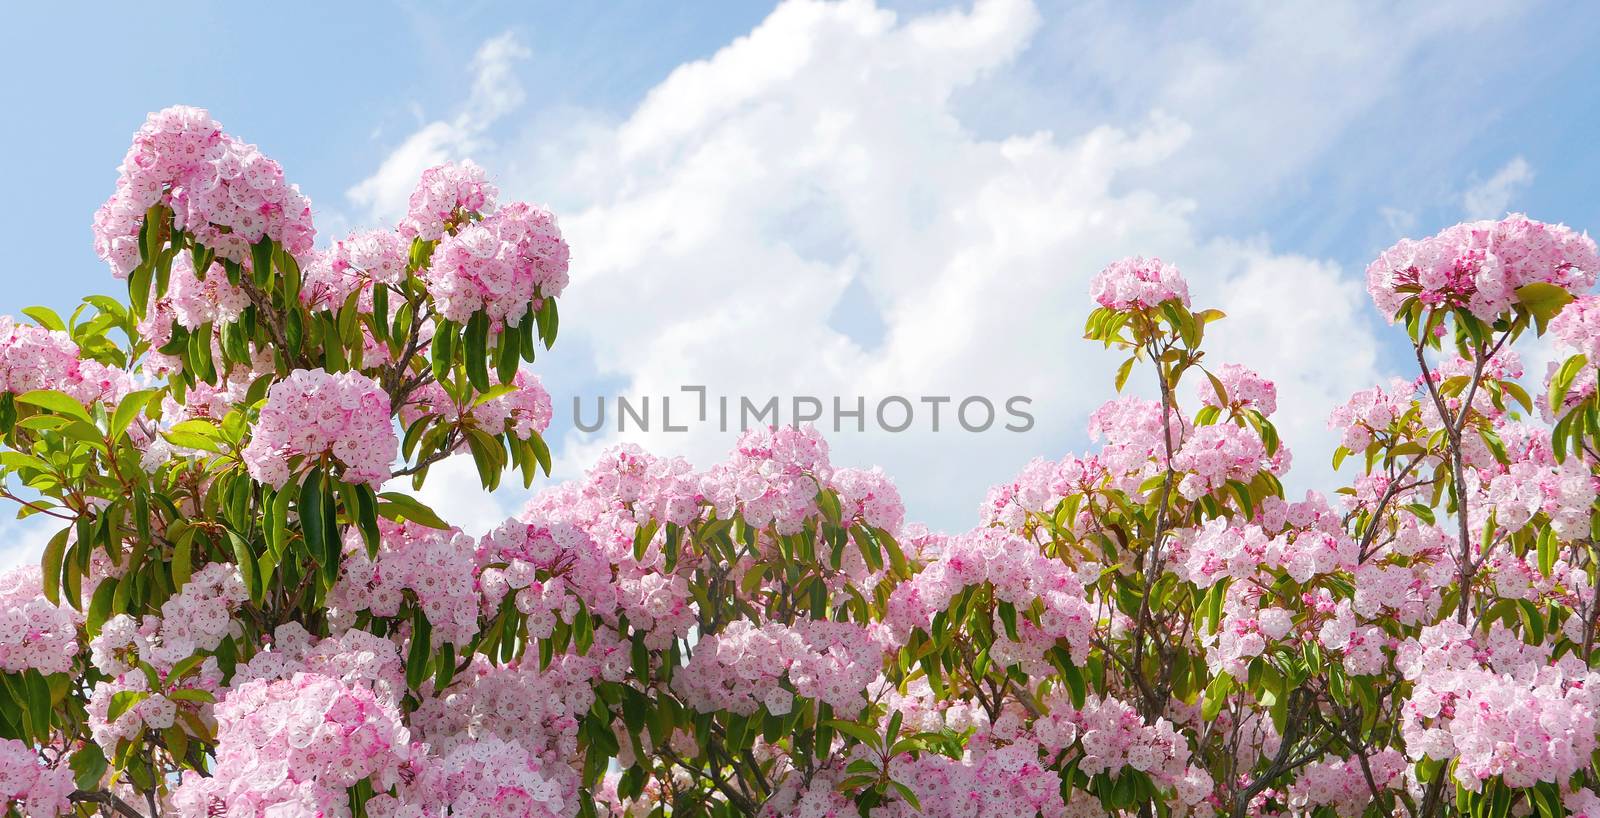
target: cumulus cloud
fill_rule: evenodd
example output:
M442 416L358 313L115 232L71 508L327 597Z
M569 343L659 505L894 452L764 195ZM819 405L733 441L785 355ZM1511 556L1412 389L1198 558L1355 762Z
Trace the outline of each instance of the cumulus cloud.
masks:
M5 573L24 564L37 562L51 538L64 524L52 518L40 515L27 520L0 525L0 573Z
M419 175L424 169L467 154L481 145L486 130L503 116L516 110L524 101L524 92L515 75L515 64L531 55L528 50L512 33L508 32L486 42L475 55L472 66L473 78L468 99L457 114L450 118L427 122L392 151L373 174L347 191L348 198L373 222L392 223L404 214L406 200Z
M1532 183L1535 175L1531 166L1522 156L1515 156L1489 178L1465 191L1462 196L1462 208L1465 216L1470 219L1489 219L1498 218L1506 214L1513 200Z
M906 17L857 1L785 3L754 30L708 57L679 67L618 122L593 118L551 162L537 116L470 147L488 169L517 168L499 179L507 196L555 201L574 252L573 283L563 301L563 340L546 375L564 415L574 394L668 395L686 384L705 384L713 395L856 397L967 395L1031 397L1036 424L1028 433L943 431L832 434L836 463L881 464L898 480L915 516L943 526L970 525L986 486L1009 477L1033 454L1057 457L1084 445L1083 420L1110 392L1110 374L1121 359L1081 340L1089 279L1110 260L1134 253L1160 255L1185 268L1198 306L1220 306L1231 315L1213 331L1210 364L1237 359L1279 380L1285 440L1302 453L1293 483L1322 483L1332 440L1324 425L1329 405L1379 377L1366 296L1335 264L1276 253L1265 240L1201 235L1191 196L1152 181L1189 168L1193 146L1222 123L1150 110L1131 124L990 134L963 118L957 98L985 88L1026 50L1040 29L1040 14L1023 0L985 0L968 9ZM709 424L685 433L572 435L557 444L567 474L622 437L708 465L728 450L733 437ZM368 181L355 199L377 211L401 206L407 187ZM388 179L393 156L372 179Z

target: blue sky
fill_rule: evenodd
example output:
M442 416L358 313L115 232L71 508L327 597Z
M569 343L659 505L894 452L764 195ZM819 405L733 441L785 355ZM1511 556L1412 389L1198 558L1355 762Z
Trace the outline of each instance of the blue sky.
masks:
M1278 377L1301 484L1326 486L1326 412L1332 402L1399 369L1390 335L1360 289L1365 261L1394 240L1507 209L1600 231L1600 155L1591 148L1600 104L1600 14L1581 4L1354 5L1291 9L1269 4L1141 7L997 0L983 3L683 4L459 3L443 14L435 4L166 4L160 12L111 6L68 19L44 3L15 7L0 38L1 102L17 116L0 134L9 286L0 291L0 312L38 303L65 308L84 292L116 290L89 243L89 217L112 188L116 165L144 113L176 102L208 107L230 132L262 146L312 198L324 243L351 227L390 223L421 158L474 158L508 193L554 206L574 246L574 287L563 309L563 342L541 372L557 399L558 431L567 429L569 397L614 391L659 395L696 382L730 395L1030 394L1040 423L1027 435L842 435L833 440L839 462L883 465L900 479L913 515L945 528L970 524L985 486L1009 476L1033 453L1054 457L1084 446L1083 419L1107 394L1114 360L1077 341L1088 277L1119 254L1160 253L1188 271L1197 300L1231 311L1215 352ZM471 499L465 469L434 497L473 518L471 529L515 508L521 495ZM632 438L709 464L732 440L714 431ZM559 441L568 475L615 433Z

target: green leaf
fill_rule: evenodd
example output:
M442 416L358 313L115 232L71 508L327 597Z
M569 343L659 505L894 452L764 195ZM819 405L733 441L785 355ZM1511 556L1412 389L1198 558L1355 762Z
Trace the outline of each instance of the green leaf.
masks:
M427 666L430 655L431 627L428 621L419 609L413 617L411 634L406 663L406 677L408 686L415 691L427 677Z
M70 528L64 528L55 534L46 546L42 559L41 568L43 575L43 594L54 605L60 606L60 587L64 557Z
M890 783L903 800L910 804L914 810L920 813L922 809L920 802L914 792L906 785L898 781L891 781Z
M355 487L357 522L370 553L375 555L381 543L381 535L377 519L377 504L375 496L371 488L365 485Z
M552 459L551 452L539 433L535 431L530 436L527 442L532 447L537 462L547 477L552 473Z
M126 690L114 693L108 706L107 723L114 722L149 696L149 691L137 690Z
M559 324L559 315L556 300L552 298L544 298L543 303L536 314L539 335L546 349L552 348L557 336Z
M430 508L414 498L399 492L383 492L378 495L377 512L383 517L396 521L410 520L424 526L441 530L452 528Z
M520 337L517 331L513 328L507 326L502 328L500 336L497 363L497 380L502 384L508 384L512 382L518 369L520 357L519 352Z
M874 730L857 723L838 719L828 719L824 723L838 731L853 738L870 747L877 747L881 740Z
M1550 283L1533 283L1516 288L1517 301L1534 316L1538 334L1543 334L1549 321L1573 300L1573 296L1564 288Z
M34 319L41 326L50 330L63 332L67 330L66 324L54 310L43 306L33 306L24 308L22 313Z
M1202 718L1208 722L1213 721L1221 712L1234 685L1233 677L1225 671L1218 674L1206 688L1202 710Z
M1543 576L1548 577L1552 574L1558 558L1558 542L1552 527L1546 526L1541 531L1538 539L1537 548L1539 570Z
M119 402L113 414L109 431L113 439L119 439L141 412L143 412L150 401L159 391L151 389L132 392L123 397Z
M236 532L229 527L226 531L236 561L239 567L243 583L249 592L253 601L259 604L264 597L257 581L257 565L248 543Z
M328 537L331 533L324 529L325 511L323 507L324 501L324 488L321 470L313 468L305 477L300 488L297 511L302 532L309 556L321 566L327 559Z
M100 789L100 784L108 768L107 760L98 745L93 742L84 742L82 746L74 750L69 761L69 767L74 773L74 782L78 789L94 791Z
M1131 373L1133 365L1137 361L1137 357L1135 356L1127 359L1120 365L1116 373L1114 384L1116 391L1120 392L1126 383Z
M450 372L453 367L454 351L457 329L453 322L446 320L436 321L435 333L430 343L431 363L435 379L441 382L448 381Z
M480 392L486 392L491 388L487 366L487 337L489 329L489 320L487 314L481 310L474 313L467 323L464 335L465 348L464 353L468 377L474 388Z
M17 402L35 406L82 421L93 427L93 420L83 405L71 396L56 390L35 390L15 397Z
M516 385L511 383L501 383L479 394L474 400L472 406L476 407L516 391Z
M1548 397L1550 410L1556 417L1560 415L1566 396L1570 389L1572 384L1587 362L1587 357L1579 353L1566 360L1552 379Z

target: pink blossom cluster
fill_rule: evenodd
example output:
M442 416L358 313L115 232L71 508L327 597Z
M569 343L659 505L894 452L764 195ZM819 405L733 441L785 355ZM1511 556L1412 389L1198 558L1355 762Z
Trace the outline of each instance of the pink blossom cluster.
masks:
M976 735L969 742L969 757L958 759L932 753L913 759L909 755L896 757L890 764L891 776L912 788L922 809L918 811L905 801L897 799L883 813L894 818L958 818L981 815L1065 815L1059 774L1046 766L1050 760L1041 757L1040 743L1024 733L1017 733L1001 744Z
M587 472L585 491L597 497L604 497L632 512L632 520L641 522L650 519L686 526L700 514L699 480L688 461L680 457L661 457L653 455L632 444L622 444L605 450ZM631 547L631 531L628 531L628 546ZM605 542L606 538L596 537L597 541Z
M284 681L251 681L231 689L215 708L218 725L216 759L211 778L187 771L171 798L178 818L208 818L217 814L270 818L280 815L343 815L348 807L348 788L368 779L377 791L395 786L414 753L409 733L396 706L378 699L363 686L349 686L321 674L299 673Z
M192 723L195 718L205 721L211 718L213 704L206 701L173 697L178 690L197 690L215 694L222 689L224 675L216 658L208 655L196 666L179 677L171 674L169 667L131 669L109 679L96 683L86 704L87 722L92 740L110 757L122 743L140 738L146 730L159 731ZM139 695L137 702L115 719L110 719L110 707L121 694ZM133 621L124 615L106 624L128 631ZM155 670L155 688L148 670Z
M318 370L296 370L272 385L243 456L251 478L281 489L290 478L291 458L316 459L329 454L344 467L338 478L350 484L367 483L375 486L387 479L399 445L390 420L390 397L376 381L356 371L333 374Z
M405 238L417 237L425 241L437 241L472 215L486 213L494 209L498 193L497 189L487 181L484 170L468 160L462 163L449 163L426 169L410 197L407 215L400 223L399 232Z
M673 677L673 687L690 706L701 712L728 711L748 717L764 709L774 715L786 715L793 709L795 696L827 703L844 718L854 718L867 704L862 692L882 671L882 651L861 625L846 622L806 621L790 626L771 621L759 627L746 620L737 620L718 633L703 637L695 646L690 661Z
M1143 310L1153 308L1167 301L1176 301L1187 307L1190 303L1187 284L1177 267L1155 258L1131 257L1113 262L1101 271L1092 282L1090 292L1092 298L1104 307L1115 310Z
M1148 723L1132 705L1112 697L1088 696L1082 708L1075 708L1059 690L1048 697L1049 713L1035 722L1034 730L1043 749L1053 755L1079 742L1084 753L1078 767L1091 775L1103 772L1115 773L1128 767L1148 774L1159 787L1175 789L1180 802L1189 805L1199 804L1212 790L1212 782L1205 770L1189 765L1190 749L1186 738L1164 717Z
M372 311L372 287L380 285L397 285L406 278L409 260L409 240L392 231L372 230L353 233L327 250L315 252L305 265L300 296L302 303L314 309L339 309L350 295L360 291L358 307L365 311Z
M1380 255L1367 269L1368 290L1380 311L1393 322L1405 299L1414 295L1428 308L1464 308L1483 321L1492 321L1514 305L1517 288L1536 283L1549 283L1575 293L1592 288L1600 271L1600 258L1593 240L1562 225L1549 225L1514 213L1498 221L1486 220L1455 225L1432 237L1420 240L1403 239Z
M1231 589L1224 601L1222 621L1215 634L1202 634L1201 640L1205 644L1208 664L1214 672L1225 671L1240 679L1247 673L1250 660L1265 653L1269 645L1289 636L1295 624L1292 610L1274 606L1274 601L1252 585L1242 585Z
M317 639L295 621L276 627L269 644L246 663L238 666L230 682L234 687L255 680L274 681L289 680L299 673L309 673L334 679L345 685L369 688L379 700L397 702L405 695L406 686L403 663L395 642L358 629L351 629L338 636Z
M573 623L581 605L595 615L613 616L618 604L611 564L602 557L592 539L582 529L567 523L544 524L512 518L484 536L479 542L477 558L484 567L479 581L485 606L492 611L510 593L517 610L526 615L529 635L548 639L558 622Z
M1383 790L1398 786L1407 767L1407 761L1403 754L1392 748L1384 748L1368 755L1364 771L1360 757L1337 758L1331 756L1308 764L1289 787L1291 804L1299 808L1322 806L1334 806L1339 815L1360 815L1372 799L1371 785ZM1367 777L1368 771L1372 778L1370 786Z
M1215 386L1209 379L1200 383L1197 388L1198 397L1204 405L1244 410L1253 409L1264 415L1272 415L1277 409L1277 391L1274 382L1241 365L1229 363L1222 365L1214 374L1226 394L1219 395Z
M1456 759L1455 780L1476 791L1484 780L1497 776L1509 787L1524 788L1541 781L1561 782L1586 765L1596 748L1596 713L1600 711L1600 674L1583 667L1581 661L1571 655L1550 665L1529 654L1541 649L1523 644L1515 635L1502 630L1486 639L1451 621L1423 629L1420 637L1401 646L1398 660L1402 673L1417 686L1403 708L1401 730L1412 758Z
M1600 792L1587 789L1579 789L1563 795L1562 805L1568 812L1568 818L1600 818Z
M379 519L380 543L376 556L369 556L364 538L353 526L345 535L340 575L326 602L338 623L350 623L357 612L366 611L377 617L396 617L410 594L429 623L433 644L465 645L478 632L477 562L472 538L457 529L435 529L412 522L397 523Z
M26 324L17 324L10 316L0 316L0 392L19 394L41 389L52 389L64 392L85 404L97 401L114 402L132 388L129 376L120 370L91 359L81 358L78 347L66 333Z
M1285 471L1289 453L1282 446L1270 458L1259 435L1254 429L1229 423L1194 427L1172 459L1172 469L1184 474L1178 485L1178 492L1187 499L1194 500L1222 488L1229 481L1250 482L1262 471Z
M626 666L616 666L593 650L587 657L569 653L554 656L549 666L541 670L536 657L504 665L492 665L480 655L446 690L424 697L410 720L420 740L427 742L435 753L449 754L459 747L469 747L488 734L519 743L552 770L577 755L579 722L595 703L595 684L602 679L620 679Z
M518 325L530 306L539 307L538 299L558 297L568 283L569 248L562 238L554 214L544 208L516 202L483 219L467 222L439 241L428 267L419 272L441 316L462 323L481 310L487 314L494 325Z
M1591 363L1600 361L1600 296L1582 295L1567 305L1550 321L1549 328L1561 345L1576 352L1586 355Z
M0 809L16 809L17 814L42 818L49 816L70 815L74 813L74 805L68 798L76 789L72 770L65 755L50 766L46 766L35 749L22 741L14 739L0 740Z
M173 261L166 299L178 324L192 331L210 323L231 323L238 320L250 302L244 290L230 283L222 264L214 262L203 279L197 274L190 253L180 253Z
M427 756L414 765L415 775L398 789L398 796L382 792L365 805L369 818L421 818L447 815L457 818L568 818L576 814L580 798L578 777L569 764L544 762L517 742L486 734L468 743L459 744L441 756Z
M1036 457L1026 464L1015 480L991 487L980 510L980 522L986 526L998 524L1014 531L1021 531L1032 517L1052 514L1064 498L1072 494L1092 494L1105 475L1096 458L1084 459L1069 455L1058 462Z
M1107 402L1090 415L1089 433L1092 440L1105 442L1095 459L1112 478L1116 487L1137 495L1139 486L1146 478L1160 471L1166 463L1168 444L1174 453L1181 448L1183 439L1192 428L1191 424L1173 409L1168 411L1167 424L1168 434L1164 437L1161 403L1130 395Z
M200 651L213 651L234 628L232 614L250 598L236 566L228 563L211 563L196 571L179 592L162 603L161 616L145 616L141 621L122 613L108 620L90 644L92 662L104 673L114 676L129 672L139 660L164 670Z
M186 388L181 404L169 393L162 398L163 421L174 424L188 419L205 418L220 421L239 404L243 403L251 385L258 379L276 371L271 351L258 348L250 364L235 363L212 384L197 380L195 384ZM172 358L174 373L181 368L181 362Z
M1495 510L1498 524L1514 531L1531 522L1535 514L1544 513L1557 534L1564 539L1577 539L1589 534L1593 504L1600 495L1600 485L1588 465L1578 458L1572 458L1557 464L1551 455L1542 462L1532 459L1515 459L1490 481L1488 488L1488 507Z
M810 424L799 427L755 428L742 433L731 458L705 472L701 480L701 494L721 518L727 519L739 512L750 525L758 527L773 526L781 535L798 533L805 519L818 513L816 497L820 485L825 485L832 475L827 442Z
M574 541L594 554L557 561L571 565L603 563L610 578L592 580L593 591L577 589L590 610L608 621L619 610L652 649L664 649L674 638L686 636L696 621L696 611L691 602L686 570L693 568L687 561L673 572L665 572L665 531L659 529L639 558L634 556L634 541L642 521L653 519L683 525L699 516L697 476L683 458L657 458L631 444L607 449L582 481L556 486L538 494L517 519L537 530L554 531L574 527L588 536ZM496 568L489 569L485 589L498 580ZM520 599L524 591L519 590L519 608L528 602ZM601 587L609 582L614 594ZM515 553L505 562L515 565Z
M468 406L458 405L438 383L430 383L417 390L402 407L400 413L401 422L408 425L425 416L436 416L448 423L455 422L465 415L474 427L495 435L504 433L525 440L547 429L553 416L551 399L538 376L519 369L511 382L509 391L481 402L470 396ZM491 374L491 379L499 386L498 377Z
M1382 673L1386 666L1385 648L1390 647L1392 640L1380 627L1359 621L1350 602L1342 601L1333 606L1333 617L1325 621L1317 632L1317 638L1323 647L1341 657L1345 669L1352 675L1376 676Z
M1364 452L1372 443L1375 435L1388 431L1395 422L1405 416L1415 403L1416 388L1413 383L1397 378L1391 380L1387 388L1378 386L1356 392L1349 400L1331 413L1328 424L1330 429L1342 431L1341 446L1354 453Z
M177 105L152 114L135 135L120 168L116 191L94 218L95 250L119 278L127 276L140 262L138 235L147 210L158 203L173 210L175 227L193 234L196 241L222 257L243 263L249 259L249 247L266 236L281 244L293 256L309 252L315 240L309 200L285 180L280 166L257 149L226 134L206 111Z
M32 668L46 675L68 671L79 650L77 639L77 616L71 608L51 604L43 595L42 572L38 565L30 564L15 568L0 576L0 670L16 674Z
M1188 533L1179 559L1175 558L1174 569L1182 577L1202 588L1209 587L1225 577L1238 581L1252 580L1262 571L1282 570L1298 583L1305 583L1317 575L1355 569L1359 547L1342 530L1292 529L1276 535L1269 535L1258 525L1234 525L1226 518L1217 518Z
M837 494L840 502L842 522L847 526L864 525L888 531L898 531L904 523L905 508L897 488L881 468L866 469L841 468L834 471L830 480L830 486Z
M1083 583L1063 561L1042 555L1037 546L1003 529L985 528L951 539L942 555L909 580L896 586L890 596L886 621L903 640L915 629L927 629L936 613L947 609L956 595L969 586L991 584L995 599L1012 604L1020 612L1040 602L1043 608L1037 627L1019 620L1019 634L1030 646L1036 662L1042 662L1042 653L1062 640L1076 662L1086 661L1098 617L1086 598ZM1010 647L1020 661L1026 652L1022 645ZM1004 630L997 632L998 643Z

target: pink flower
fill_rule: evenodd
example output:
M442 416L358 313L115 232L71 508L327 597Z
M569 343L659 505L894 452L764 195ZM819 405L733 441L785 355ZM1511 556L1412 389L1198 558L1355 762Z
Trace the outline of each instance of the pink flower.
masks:
M338 478L347 483L367 483L375 486L387 479L399 445L391 423L389 396L373 379L354 371L332 374L319 370L296 370L272 385L243 455L252 478L280 489L290 477L290 459L329 456L343 466Z
M1384 252L1367 268L1368 290L1380 311L1393 323L1404 300L1415 295L1427 308L1465 308L1481 320L1492 321L1512 307L1517 288L1534 283L1550 283L1576 293L1593 286L1600 271L1600 259L1594 241L1563 226L1536 222L1518 213L1497 221L1480 221L1455 225L1430 238L1419 240L1404 239Z
M1131 257L1114 262L1097 275L1091 285L1091 297L1103 307L1116 310L1138 310L1154 308L1166 301L1175 300L1187 308L1190 303L1187 285L1177 268L1156 258Z

